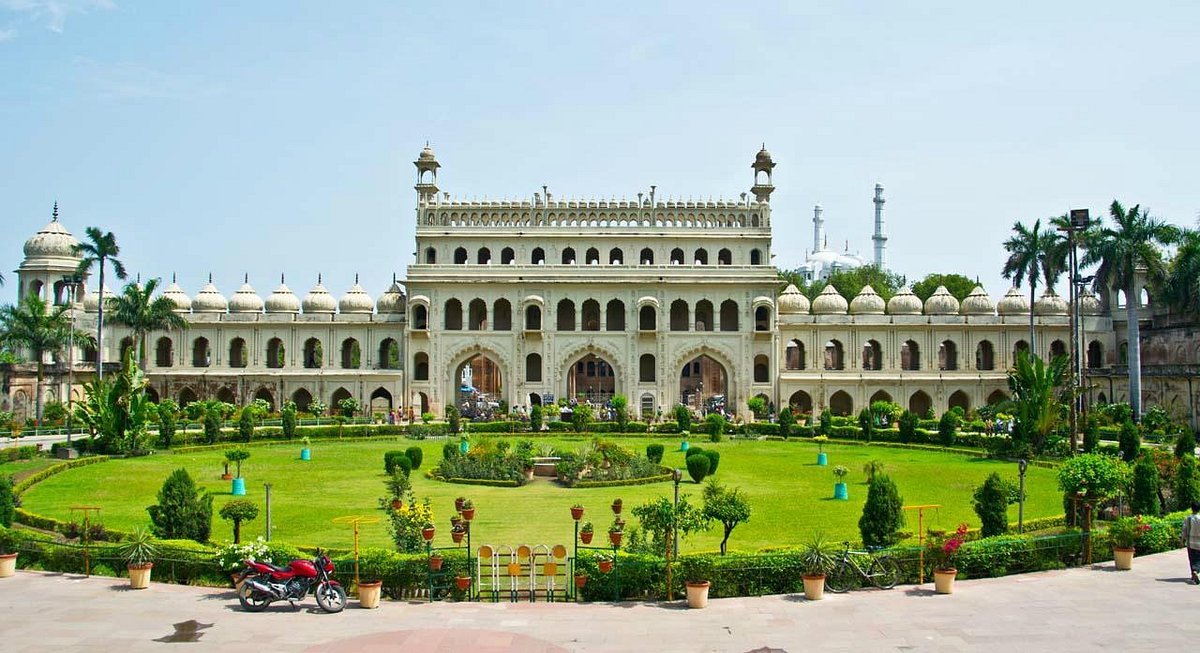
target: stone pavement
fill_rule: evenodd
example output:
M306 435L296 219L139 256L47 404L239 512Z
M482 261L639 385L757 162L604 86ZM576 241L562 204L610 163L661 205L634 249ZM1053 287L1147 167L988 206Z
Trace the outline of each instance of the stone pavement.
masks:
M144 591L127 590L124 580L31 572L0 580L0 651L11 653L30 651L186 651L442 652L487 653L513 651L812 651L978 651L1191 650L1200 639L1200 588L1187 583L1185 552L1177 551L1136 559L1132 572L1115 572L1110 562L1089 568L958 582L954 596L934 595L930 586L860 591L811 603L796 595L711 600L706 610L685 610L678 604L509 604L384 602L379 610L360 610L354 601L342 614L321 614L310 597L297 611L285 603L260 614L242 613L232 591L157 584Z

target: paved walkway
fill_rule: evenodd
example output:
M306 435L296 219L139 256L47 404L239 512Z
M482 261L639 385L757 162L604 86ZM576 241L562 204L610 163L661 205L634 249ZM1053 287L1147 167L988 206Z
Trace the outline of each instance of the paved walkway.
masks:
M1200 639L1200 588L1187 583L1184 551L1137 558L1133 572L1115 572L1109 563L1089 568L959 582L954 596L934 596L929 585L884 591L860 591L811 603L795 595L713 600L705 610L688 610L669 604L505 604L384 602L380 610L360 610L354 602L341 615L320 614L310 597L297 611L284 604L259 615L241 612L232 591L157 584L144 591L128 591L123 580L31 572L0 580L0 650L10 653L29 651L220 651L425 652L486 653L513 651L791 651L976 651L1191 650Z

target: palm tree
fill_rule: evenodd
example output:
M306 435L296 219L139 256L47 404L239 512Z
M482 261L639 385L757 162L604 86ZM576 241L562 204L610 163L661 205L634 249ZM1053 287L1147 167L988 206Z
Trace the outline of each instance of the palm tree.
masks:
M105 265L110 262L118 279L124 280L127 276L124 264L116 257L121 253L113 232L102 233L98 227L87 227L86 232L87 241L74 246L74 253L84 255L78 266L77 273L82 276L89 274L95 265L99 270L99 285L100 301L98 305L96 346L97 354L97 378L103 378L103 331L105 303L104 298Z
M1009 254L1001 272L1004 278L1013 280L1015 286L1019 288L1028 276L1030 291L1029 333L1030 343L1030 351L1036 351L1033 308L1036 301L1036 287L1040 276L1043 272L1043 264L1046 247L1047 235L1041 231L1041 222L1039 218L1033 224L1032 230L1019 221L1015 222L1012 228L1014 235L1004 242L1004 247Z
M8 305L0 308L0 341L4 346L14 349L24 348L32 352L37 367L35 390L35 413L37 422L40 427L42 416L43 398L41 387L44 376L44 358L47 353L58 354L69 342L74 331L74 339L85 345L91 344L93 338L90 334L77 331L73 328L68 306L52 306L36 295L29 295L17 306Z
M161 296L153 297L155 290L160 283L160 279L149 279L144 287L139 283L131 283L124 286L121 294L107 301L111 322L130 327L139 346L139 363L142 369L146 370L146 337L149 332L161 330L184 329L188 326L187 320L175 311L176 305L169 299Z
M1181 312L1194 315L1200 313L1200 230L1183 230L1180 239L1180 245L1170 265L1164 284L1164 299Z
M1042 234L1042 275L1047 287L1052 288L1063 274L1068 272L1068 268L1071 244L1067 234L1071 227L1069 215L1065 214L1048 219L1048 230Z
M1052 359L1048 364L1037 355L1018 351L1015 365L1007 379L1015 420L1014 440L1019 441L1023 447L1028 447L1029 452L1017 452L1037 454L1041 453L1048 435L1053 432L1060 419L1058 391L1067 376L1068 361L1066 356L1060 355Z
M1138 290L1135 284L1138 271L1144 269L1150 287L1159 287L1165 277L1166 270L1160 245L1173 243L1179 240L1179 228L1152 218L1137 205L1127 211L1118 201L1114 200L1109 211L1114 226L1100 225L1089 235L1086 254L1081 262L1085 265L1098 264L1095 283L1097 288L1119 289L1125 293L1128 343L1128 365L1130 400L1134 420L1140 419L1141 411L1140 326L1138 322Z

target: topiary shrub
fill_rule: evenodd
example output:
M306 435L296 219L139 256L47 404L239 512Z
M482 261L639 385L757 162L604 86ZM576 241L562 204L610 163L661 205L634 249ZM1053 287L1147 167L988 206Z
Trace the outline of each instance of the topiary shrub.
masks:
M384 455L385 473L390 477L400 465L399 460L401 458L406 458L406 452L398 450L386 451ZM412 467L410 459L409 469L411 470Z
M680 432L689 431L691 427L691 411L686 405L679 404L674 407L674 416L676 420L678 428Z
M947 411L942 414L938 424L939 443L946 448L954 445L959 425L959 416L953 411Z
M205 437L207 444L214 444L219 437L222 418L219 409L215 407L210 407L205 411L203 424Z
M717 471L720 461L720 452L713 450L704 450L703 454L708 458L710 463L708 473L709 476L714 475Z
M1007 508L1009 504L1009 483L1003 480L998 473L994 472L974 491L974 509L981 521L981 537L987 537L1006 534L1008 528L1007 515Z
M1122 459L1126 462L1132 462L1137 459L1139 453L1141 448L1141 438L1136 425L1131 420L1127 420L1121 426L1118 442L1118 445L1122 453Z
M1189 430L1184 430L1177 438L1174 447L1174 455L1177 459L1181 459L1187 456L1195 457L1196 440L1194 434Z
M161 539L188 539L202 543L209 540L212 516L212 496L197 488L196 484L185 469L181 468L174 471L165 481L157 495L158 503L147 508L152 522L151 528L155 535Z
M460 449L458 444L451 442L447 442L443 444L442 451L442 459L451 459L459 455L460 455Z
M6 528L11 527L13 518L15 511L15 499L13 491L13 482L10 476L0 476L0 525Z
M915 440L916 436L916 431L919 421L918 415L908 410L904 410L901 414L898 420L899 439L901 443L909 443Z
M281 425L284 436L289 440L295 437L297 425L297 409L294 402L288 401L283 406L281 410Z
M419 447L413 446L408 448L404 452L411 464L411 469L415 470L420 468L423 461L423 450Z
M710 437L711 442L721 442L727 423L726 417L719 413L710 413L705 419L705 425Z
M697 484L701 483L708 474L711 465L710 458L701 452L700 454L691 454L686 459L686 464L689 475L693 480Z
M793 428L795 424L795 418L790 406L783 408L779 414L779 427L780 433L786 440L793 432Z
M259 509L252 501L239 499L228 502L220 509L219 514L222 519L232 522L233 526L233 539L234 543L240 543L240 539L241 525L243 521L251 521L258 517Z
M898 531L905 521L902 510L903 500L894 482L885 474L878 472L869 484L868 495L858 524L864 545L869 546L887 547L895 544L898 540Z
M1133 469L1133 493L1131 508L1135 514L1142 515L1158 516L1159 510L1158 492L1159 488L1157 469L1149 455L1142 455L1138 460Z
M254 433L255 428L253 411L247 406L242 408L239 418L238 427L239 436L242 442L247 443L251 441Z
M1094 413L1089 413L1085 419L1083 431L1082 445L1084 453L1089 453L1094 452L1100 441L1099 420Z
M646 448L646 457L652 462L659 465L662 461L664 453L664 446L661 444L649 444Z
M539 432L543 426L544 412L542 406L535 404L530 409L529 418L530 416L530 429L535 432Z
M1197 482L1197 461L1195 456L1184 456L1179 462L1173 486L1174 507L1178 510L1187 510L1194 503L1200 501L1200 487Z

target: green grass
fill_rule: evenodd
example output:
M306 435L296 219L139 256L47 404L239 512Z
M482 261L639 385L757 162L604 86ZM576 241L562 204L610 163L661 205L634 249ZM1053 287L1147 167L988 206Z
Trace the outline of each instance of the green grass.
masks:
M55 459L43 457L5 462L0 462L0 476L11 476L18 482L33 472L57 463L61 461Z
M576 502L586 505L585 519L596 524L598 541L613 517L609 506L613 498L622 497L628 522L635 524L629 509L655 496L671 496L672 483L599 489L566 489L543 479L519 488L495 488L447 484L424 478L424 471L440 460L443 441L400 441L314 442L312 462L299 461L299 443L253 447L251 458L242 464L250 500L264 502L263 482L272 482L273 538L297 544L345 548L352 544L352 528L332 523L334 517L346 515L384 516L377 508L377 498L384 495L383 452L418 445L425 450L425 464L412 478L417 497L431 497L438 529L436 544L449 544L449 521L455 496L470 496L478 509L472 536L476 544L570 544L573 529L568 508ZM819 530L836 539L858 540L857 523L867 491L862 466L870 459L883 460L907 504L941 504L941 509L926 511L926 526L951 529L963 520L976 527L979 522L971 507L972 490L993 470L1016 480L1015 464L935 451L828 444L829 467L816 466L816 446L810 442L735 441L718 444L697 443L722 452L718 481L744 489L754 510L751 520L736 529L730 541L731 549L751 550L800 544L809 533ZM230 497L230 483L219 479L224 458L220 450L117 460L64 472L40 483L23 496L24 506L35 513L70 520L69 506L82 502L103 507L97 518L110 528L127 529L150 524L145 508L156 502L156 494L166 476L175 468L186 467L199 484L214 495L214 541L231 540L232 528L215 514ZM1054 471L1031 466L1027 472L1027 518L1062 514ZM385 522L361 526L361 543L366 546L391 546ZM850 501L834 501L832 467L839 464L849 467ZM685 540L683 550L716 550L720 537L719 527ZM243 526L243 537L256 537L264 532L265 514ZM538 439L541 444L578 448L583 438ZM700 504L700 486L693 484L686 476L680 492ZM684 469L682 452L668 451L663 464ZM622 444L640 451L653 439L622 439ZM912 514L906 529L916 531L916 514ZM1016 506L1011 507L1010 520L1015 522Z

